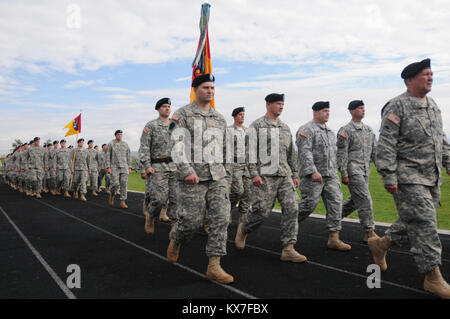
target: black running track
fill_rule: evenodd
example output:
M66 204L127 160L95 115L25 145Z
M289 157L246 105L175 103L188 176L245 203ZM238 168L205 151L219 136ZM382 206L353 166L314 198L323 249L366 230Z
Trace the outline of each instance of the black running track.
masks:
M274 212L260 229L248 237L247 246L243 251L237 250L233 243L236 227L236 212L228 234L228 255L222 259L223 268L235 277L235 282L230 285L221 285L207 279L204 275L208 261L205 252L206 235L200 232L182 249L178 263L172 265L166 261L169 225L157 222L155 234L151 237L144 232L144 218L141 212L142 194L130 192L128 198L129 209L119 209L117 200L114 208L107 206L107 195L103 192L96 198L89 196L87 202L44 194L42 199L31 198L0 183L0 298L12 299L45 298L134 298L202 300L207 299L233 300L238 299L317 299L354 298L358 299L401 298L435 298L422 290L423 277L418 273L412 256L406 248L392 248L388 255L388 270L381 275L381 288L368 289L367 284L367 266L373 263L367 246L361 240L363 235L359 224L344 222L341 238L352 245L352 251L343 253L326 249L327 233L324 220L311 217L300 225L299 238L296 249L308 257L309 262L302 264L285 263L280 261L280 215ZM450 235L440 235L443 246L443 259L442 272L445 278L450 279ZM81 273L81 288L69 288L65 285L70 274L66 268L72 264L79 265ZM380 234L385 230L379 226L376 231Z

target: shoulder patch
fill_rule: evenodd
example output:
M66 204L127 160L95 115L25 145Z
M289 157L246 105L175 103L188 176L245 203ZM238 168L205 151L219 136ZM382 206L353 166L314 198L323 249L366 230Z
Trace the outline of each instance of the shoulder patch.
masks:
M393 113L392 113L386 118L389 120L395 124L395 125L399 125L400 121L400 119Z
M339 131L339 135L344 138L347 139L348 137L347 133L345 131L341 131L340 133Z
M146 127L144 127L143 132L143 133L148 134L149 133L149 129Z
M177 120L178 121L181 117L182 116L177 113L174 113L172 117L173 120Z
M306 131L302 131L298 134L306 138L307 136L308 138L308 133Z

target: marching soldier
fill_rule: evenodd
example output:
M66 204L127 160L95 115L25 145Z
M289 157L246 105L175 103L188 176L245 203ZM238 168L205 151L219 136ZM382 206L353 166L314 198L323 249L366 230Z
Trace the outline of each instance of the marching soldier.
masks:
M246 214L250 207L250 203L251 181L247 165L245 161L245 137L247 128L243 125L245 117L245 107L237 107L232 112L232 116L234 119L233 125L229 126L230 130L233 134L233 143L236 137L236 143L234 143L234 152L232 168L232 179L230 196L231 210L239 203L239 222L242 222L242 217ZM230 224L232 219L230 214Z
M214 147L224 149L226 145L226 122L223 116L211 107L210 103L214 98L214 76L210 74L202 74L193 79L192 86L196 96L195 101L179 109L173 114L170 126L172 133L172 139L183 138L190 146L182 149L181 154L177 151L179 146L183 144L174 144L176 152L172 151L172 156L181 156L175 159L179 184L179 192L177 210L177 220L170 233L170 241L167 251L168 262L177 262L181 246L189 240L200 226L204 219L207 206L210 228L206 248L206 254L209 258L206 276L211 279L225 284L233 282L234 278L225 272L220 265L220 258L226 254L227 230L230 213L230 205L228 191L228 186L231 181L231 173L226 170L225 159L225 149L219 158L209 158L208 154L203 154L204 147ZM203 132L209 133L215 137L206 138ZM215 152L213 156L218 156Z
M44 147L44 168L43 187L43 191L44 193L48 193L49 191L49 178L50 180L49 174L51 163L49 163L49 153L51 144L47 143L45 143L43 149Z
M372 200L369 187L370 161L374 162L376 147L376 138L371 127L361 122L365 114L365 106L363 101L356 100L349 103L348 109L353 119L346 125L339 130L337 137L337 166L341 173L341 177L342 183L348 186L351 196L342 204L342 218L346 217L356 210L358 211L359 219L365 233L363 241L367 242L368 238L377 236L374 230L375 226L374 221Z
M176 166L171 157L171 148L169 128L170 121L169 117L171 112L171 102L169 98L163 98L156 103L155 108L159 113L159 117L147 123L144 128L141 137L139 153L139 159L143 171L142 178L147 179L146 186L146 193L149 197L144 199L146 208L145 214L146 218L145 229L147 233L152 234L154 231L154 219L160 214L160 220L165 221L176 221L177 198L177 182L175 174L176 170Z
M255 137L257 148L262 149L266 148L271 157L271 161L266 162L261 159L261 151L256 161L252 161L249 153L248 160L248 166L253 185L252 201L253 205L238 226L235 239L235 244L238 249L244 249L247 235L259 228L272 211L276 199L278 199L282 207L281 224L281 241L282 247L281 260L297 263L305 262L307 258L296 251L293 247L297 241L298 229L298 196L296 189L299 184L297 172L296 154L290 128L279 119L284 107L284 94L271 93L265 97L267 113L252 123L249 129L254 131L249 133L247 147L247 152L251 152L251 139ZM265 134L266 141L260 137ZM274 153L278 147L278 154Z
M60 143L61 148L57 150L56 155L56 160L57 176L59 192L61 193L61 190L64 190L64 197L69 198L71 197L69 190L69 185L71 176L72 162L71 152L66 146L66 140L62 139Z
M326 210L326 219L329 236L327 244L327 248L342 251L347 251L351 250L351 246L343 242L339 238L339 231L341 230L342 208L342 196L339 179L337 172L336 153L336 138L333 132L326 124L329 118L329 102L321 102L315 102L312 108L314 116L313 120L302 126L298 130L296 134L296 144L298 148L298 157L300 180L301 200L298 217L300 222L306 219L316 208L319 202L321 195L325 204Z
M58 190L57 188L56 171L56 155L58 150L59 144L60 143L56 140L54 141L53 142L53 147L49 152L48 160L49 166L49 181L50 193L53 195L61 195Z
M91 174L90 163L90 158L88 150L84 148L84 140L85 139L81 138L77 140L78 146L72 152L71 156L74 160L73 171L72 169L73 178L72 182L73 196L74 199L78 199L78 194L80 194L80 201L86 201L87 185L88 174Z
M106 161L107 173L111 175L111 193L108 202L110 206L114 206L114 200L116 193L120 186L120 207L125 209L129 207L126 205L127 193L127 188L128 176L131 172L131 153L128 144L122 140L123 132L118 130L114 133L116 138L109 143L107 149Z
M110 185L110 176L106 171L106 162L107 146L108 145L104 144L102 146L102 150L99 154L99 169L98 184L98 188L97 192L101 192L101 188L103 177L105 177L105 190L107 194L110 194L110 189L109 191Z
M99 159L100 155L98 151L93 148L94 144L93 140L89 140L88 143L88 151L87 149L89 156L89 173L90 187L93 196L98 196L97 192L98 186L99 161Z
M406 92L392 99L382 109L382 121L376 155L377 170L381 175L386 190L393 195L396 205L399 217L389 228L383 238L369 238L368 245L375 261L382 270L386 270L387 266L385 257L392 244L410 243L412 252L419 271L425 276L423 289L443 298L450 298L450 287L441 275L440 271L442 246L437 232L436 209L440 200L440 185L442 181L441 174L442 166L446 166L447 174L450 175L450 145L444 133L441 112L434 100L426 95L431 91L433 80L433 74L430 64L430 58L406 66L401 74L407 88Z
M33 147L29 148L28 155L28 159L27 161L30 172L30 177L32 185L32 189L33 191L32 195L39 199L41 198L42 184L44 173L44 159L45 151L40 145L40 137L35 137L33 141Z

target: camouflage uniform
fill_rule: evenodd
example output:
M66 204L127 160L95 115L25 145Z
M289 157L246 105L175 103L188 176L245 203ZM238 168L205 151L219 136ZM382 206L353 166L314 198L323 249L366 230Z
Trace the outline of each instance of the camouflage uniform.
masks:
M90 169L90 160L89 151L83 148L77 147L71 153L71 157L74 158L74 171L72 185L72 190L75 192L79 192L84 195L87 193L87 185L88 173Z
M281 225L281 242L283 247L289 244L295 244L297 240L298 228L298 196L293 182L293 178L297 178L297 169L296 155L292 135L290 129L285 123L280 120L273 121L265 115L255 121L251 124L247 138L247 152L251 152L249 141L251 134L255 134L258 142L257 146L261 150L263 143L267 143L267 154L271 154L272 143L278 143L277 163L273 170L266 169L275 163L262 163L259 155L255 164L248 153L248 167L251 178L258 176L262 178L264 184L258 187L252 187L252 193L251 195L253 206L243 218L241 225L241 230L243 234L247 234L259 228L263 222L267 219L273 208L276 198L282 206ZM262 130L267 130L267 140L260 139Z
M165 123L158 118L147 123L143 130L140 141L139 157L140 165L136 160L136 167L141 166L144 173L147 168L152 167L155 172L147 177L146 186L146 203L148 212L154 217L159 214L162 208L167 208L167 215L171 220L175 221L176 217L178 185L175 174L176 170L176 166L171 157L171 148L169 128L169 123Z
M49 187L50 172L49 167L50 163L49 162L49 150L45 147L44 146L44 173L42 185L43 189L48 189ZM47 170L46 172L45 170L46 168Z
M72 166L72 158L71 156L72 152L67 148L59 148L56 153L56 161L57 175L58 187L62 188L67 191L69 190L69 186L71 174Z
M343 204L342 211L342 219L350 214L357 209L362 227L366 232L375 229L373 214L372 198L369 189L370 161L374 162L376 151L376 138L371 127L363 123L356 123L351 121L339 130L337 137L337 165L341 173L342 178L349 177L349 183L348 187L351 195Z
M239 128L234 124L228 127L237 134L241 134L241 142L235 143L234 146L234 155L232 167L232 179L230 196L231 210L239 203L239 212L241 217L248 212L250 206L251 182L250 175L248 171L248 167L245 161L245 149L243 154L239 154L238 143L242 143L245 147L245 133L247 129L245 127Z
M342 201L342 196L336 163L336 138L332 130L325 126L313 120L299 128L296 134L296 144L298 148L298 152L300 183L300 187L302 200L299 206L299 221L306 219L315 209L319 202L321 195L326 208L326 219L327 227L330 232L341 231ZM323 179L322 183L312 181L311 175L316 172L320 173Z
M100 169L100 171L98 177L98 187L100 188L102 184L103 177L105 177L105 187L108 188L110 187L110 175L106 173L106 155L107 153L103 151L102 151L100 152L99 153L99 158L98 156L99 161L98 162L98 166Z
M100 157L100 153L93 148L91 149L87 149L89 157L89 168L90 176L89 174L88 179L90 182L90 189L93 191L98 189L98 180L99 176L98 172Z
M27 161L30 174L30 181L33 189L37 194L41 193L42 189L42 184L44 173L44 161L45 149L40 146L33 146L29 148Z
M179 181L179 192L177 210L177 221L172 229L171 238L176 244L182 244L188 241L204 220L206 210L208 206L208 216L210 228L206 248L206 256L226 256L227 229L230 215L230 206L228 190L228 185L231 181L231 175L228 167L224 165L226 153L226 122L223 116L210 106L208 113L203 113L199 107L194 102L181 108L174 113L170 127L173 138L175 128L183 128L189 131L191 144L185 154L189 159L185 162L180 162L175 159L177 167L177 177ZM220 145L216 143L223 143L223 158L219 163L215 162L211 163L206 162L204 158L197 160L203 153L203 148L212 144ZM207 128L214 128L223 134L223 141L209 142L201 137ZM183 180L195 172L199 178L199 184L188 184ZM194 134L195 122L203 130ZM194 138L200 139L200 143L194 143Z
M443 132L443 126L441 112L433 99L429 97L420 100L407 92L389 101L382 110L382 120L376 156L377 170L382 176L384 186L398 184L398 193L394 197L399 217L386 232L386 237L394 243L400 244L409 242L419 271L425 274L441 264L441 256L442 248L437 231L436 210L440 197L441 170L443 165L450 171L450 147L446 137Z
M58 149L56 149L52 148L49 152L48 157L49 178L49 185L50 189L56 189L57 187L56 174L56 154Z
M130 149L127 143L123 141L119 142L113 139L108 145L106 157L106 167L111 169L111 190L112 194L116 193L120 185L120 200L122 201L127 199L127 185L129 172L129 168L131 168L131 160Z

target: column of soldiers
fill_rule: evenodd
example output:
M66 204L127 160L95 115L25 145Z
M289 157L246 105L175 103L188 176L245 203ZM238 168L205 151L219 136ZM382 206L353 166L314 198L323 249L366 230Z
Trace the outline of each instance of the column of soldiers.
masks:
M308 259L295 250L300 225L316 208L321 197L326 207L327 248L342 252L350 251L352 247L340 239L342 219L357 210L366 242L375 262L383 271L387 271L386 257L391 245L409 243L419 272L424 274L424 289L442 298L450 298L450 287L440 273L442 247L437 232L436 209L440 199L441 170L444 165L450 176L450 145L443 131L441 112L433 99L426 95L431 91L433 77L429 59L406 66L401 74L407 88L406 92L390 101L383 107L380 134L378 142L372 129L364 123L365 105L362 100L351 101L347 107L352 120L335 133L327 126L330 114L330 102L321 100L312 105L313 119L298 128L294 139L289 128L280 118L285 105L284 94L271 93L265 97L266 114L252 123L248 129L244 126L245 110L242 106L233 110L234 124L228 128L224 117L211 106L215 92L213 74L197 76L192 83L195 101L175 111L171 119L171 102L169 98L160 99L155 106L160 116L146 124L141 135L138 166L147 186L143 202L143 213L146 218L144 228L147 233L154 234L156 218L171 223L167 256L169 262L177 262L182 248L205 222L209 225L205 252L209 259L206 277L224 284L232 283L235 279L221 267L221 259L227 255L227 230L231 220L231 210L239 204L239 220L234 241L238 249L245 249L248 235L257 230L268 217L277 199L281 205L281 261L303 263ZM5 161L6 179L11 186L39 195L45 171L49 190L68 195L70 171L74 169L74 190L86 195L86 177L94 172L111 177L109 204L113 205L120 186L120 206L126 209L127 179L131 171L130 147L122 140L122 130L116 130L114 141L102 146L102 153L89 157L89 151L83 149L83 140L79 140L78 147L74 152L67 152L64 139L44 156L44 151L39 148L39 137L16 149ZM393 195L400 217L380 238L375 232L373 205L369 187L369 175L371 162L381 175L386 190ZM348 186L351 196L342 203L341 183ZM91 182L92 191L99 190L100 183ZM231 157L226 149L231 135ZM74 168L70 167L74 154L76 159ZM58 178L55 183L52 169ZM97 166L91 166L91 161L96 161ZM300 203L297 188L301 194Z
M46 143L41 147L39 137L16 147L12 153L8 154L3 164L5 182L12 188L25 193L29 196L34 196L39 199L43 197L40 193L50 193L54 195L62 195L67 198L79 199L85 202L89 183L92 196L98 196L104 177L105 179L105 192L110 195L108 202L112 206L114 197L120 193L121 200L120 207L128 208L126 204L127 192L127 179L131 166L130 149L124 140L117 144L117 131L115 140L111 141L110 146L103 144L101 153L95 148L93 139L88 141L88 149L84 148L84 138L79 138L75 149L66 147L67 143L64 139L50 143ZM111 195L110 184L115 187ZM120 139L122 132L120 130Z

